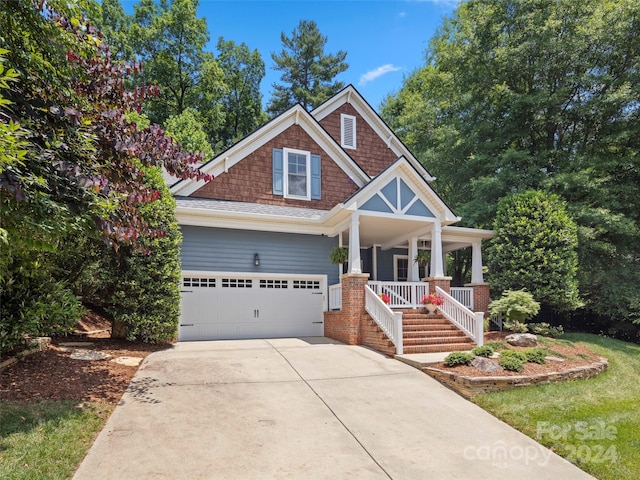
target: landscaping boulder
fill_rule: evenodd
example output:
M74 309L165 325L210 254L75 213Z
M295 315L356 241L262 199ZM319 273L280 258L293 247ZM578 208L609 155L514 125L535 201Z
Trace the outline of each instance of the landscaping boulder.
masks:
M505 341L511 345L515 346L524 347L533 347L537 346L537 339L536 335L531 334L527 333L514 333L516 334L511 334L505 337Z
M501 368L497 362L484 357L477 356L471 363L471 365L480 370L486 373L495 373L501 370Z

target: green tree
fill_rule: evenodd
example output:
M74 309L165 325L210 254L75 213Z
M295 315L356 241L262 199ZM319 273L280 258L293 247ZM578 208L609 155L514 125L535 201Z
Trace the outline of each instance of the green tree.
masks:
M279 54L272 52L271 56L275 64L272 68L283 72L280 79L283 84L273 84L273 95L267 107L267 112L274 117L298 102L309 111L319 105L344 87L344 83L334 80L336 76L347 69L348 65L345 61L347 53L341 50L334 54L328 54L324 52L327 37L322 35L315 21L301 20L298 25L292 32L291 37L287 37L284 32L280 33L283 47Z
M470 226L488 227L492 224L500 198L530 189L541 189L561 195L578 226L580 288L589 311L624 320L640 321L640 293L629 286L640 282L640 199L636 193L640 175L637 159L640 148L640 83L639 79L640 37L636 34L640 21L640 4L631 0L557 0L473 0L462 3L429 44L425 66L411 74L398 94L386 100L382 115L438 179L438 190Z
M0 118L9 128L1 128L2 144L16 136L15 126L19 124L20 142L17 156L11 155L0 171L0 207L4 244L0 252L0 265L3 269L0 285L0 334L3 349L27 334L40 334L67 330L80 313L79 301L70 291L72 280L55 264L69 237L91 234L115 248L135 241L139 236L158 237L165 233L149 226L141 212L142 207L160 197L160 192L144 182L144 169L164 166L174 175L194 178L201 175L191 166L201 158L180 151L156 124L142 129L126 120L125 113L139 110L142 97L156 93L153 88L126 89L127 66L111 62L108 46L99 40L99 32L82 21L81 13L90 5L81 1L79 6L56 0L38 5L26 0L3 3L0 13L0 47L17 76L2 91Z
M262 107L262 95L260 91L260 85L265 73L265 65L257 49L251 51L244 42L237 46L234 41L226 41L220 36L217 45L218 55L217 59L224 74L224 81L229 91L221 99L222 106L226 114L223 122L216 136L217 141L224 149L239 139L252 132L266 120Z
M90 4L89 9L85 13L90 20L101 33L105 42L109 45L112 57L121 61L132 61L135 57L131 37L131 26L132 20L131 16L126 14L119 0L103 0L98 4Z
M202 126L202 121L198 112L190 108L186 108L181 114L172 116L167 119L164 124L166 134L181 144L181 148L185 151L192 152L201 153L204 161L211 159L213 155L213 150L208 140L207 135Z
M207 123L206 129L213 133L223 118L223 112L218 102L226 90L223 81L222 71L211 53L203 51L209 39L206 19L197 17L198 0L141 0L134 7L133 22L131 29L133 47L137 58L143 62L144 68L140 74L139 82L158 85L160 89L160 95L155 98L148 98L145 104L145 112L154 123L163 123L169 116L179 114L189 107L198 109Z
M498 210L494 223L495 237L491 242L487 252L487 264L491 273L489 282L492 288L498 292L527 289L537 301L557 311L565 311L574 310L582 305L578 293L577 270L577 227L566 211L566 206L558 196L539 191L530 191L503 198L498 205Z

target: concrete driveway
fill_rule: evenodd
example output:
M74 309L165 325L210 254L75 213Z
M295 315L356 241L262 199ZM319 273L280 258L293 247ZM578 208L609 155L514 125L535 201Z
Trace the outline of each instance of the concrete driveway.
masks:
M75 480L118 479L391 479L584 479L590 476L412 367L362 347L348 346L323 338L251 340L179 343L171 349L148 356L76 474Z

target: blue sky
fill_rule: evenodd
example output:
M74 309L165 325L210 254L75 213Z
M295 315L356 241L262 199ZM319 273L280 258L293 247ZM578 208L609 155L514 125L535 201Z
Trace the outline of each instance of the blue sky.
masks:
M283 30L288 37L302 19L316 21L321 33L328 38L324 52L346 51L349 69L336 77L347 84L352 83L376 110L387 94L401 88L403 77L424 63L424 53L430 39L441 24L445 15L450 15L458 4L457 0L424 0L420 1L364 0L284 1L262 0L200 0L198 16L207 18L210 37L209 50L214 51L218 37L245 43L252 49L258 48L265 63L266 75L262 82L263 104L271 97L271 84L279 82L280 72L272 70L271 52L279 52L282 47L280 35ZM121 0L126 10L130 12L135 1Z

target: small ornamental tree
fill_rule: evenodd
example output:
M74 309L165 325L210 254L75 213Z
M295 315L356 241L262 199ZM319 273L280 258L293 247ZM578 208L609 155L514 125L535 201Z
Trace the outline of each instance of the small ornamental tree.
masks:
M492 317L496 317L501 314L505 317L504 326L506 330L521 331L526 332L527 329L523 322L532 318L539 312L540 306L530 293L524 290L512 291L506 290L502 295L500 299L492 301L489 305L489 312Z
M577 227L566 211L565 205L557 196L539 191L529 191L524 193L506 197L499 202L494 228L496 235L488 248L487 263L490 272L489 281L493 289L498 291L527 289L540 303L558 311L571 311L581 306L576 275L577 269Z

